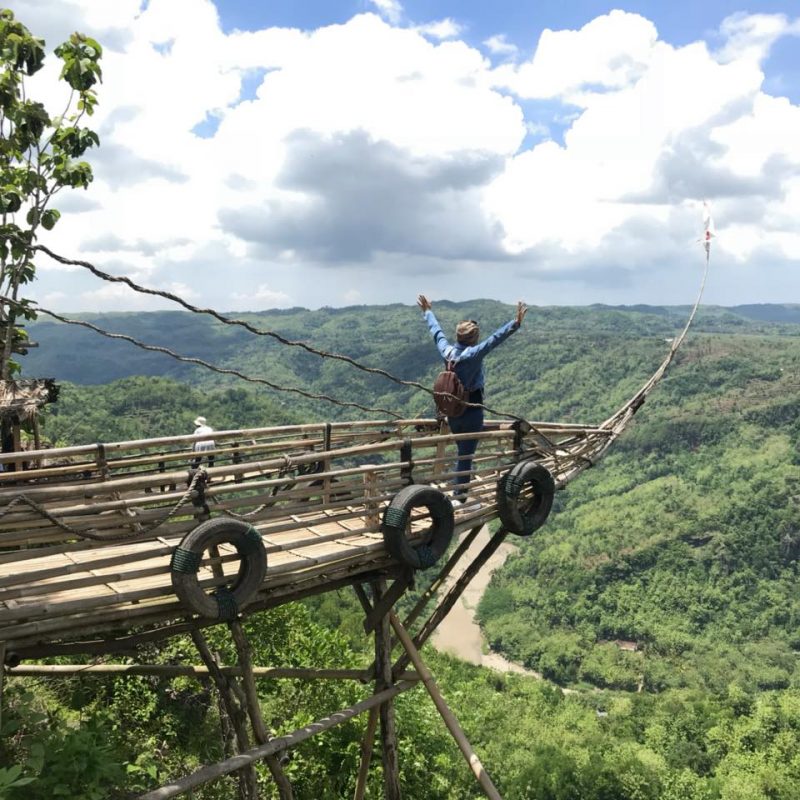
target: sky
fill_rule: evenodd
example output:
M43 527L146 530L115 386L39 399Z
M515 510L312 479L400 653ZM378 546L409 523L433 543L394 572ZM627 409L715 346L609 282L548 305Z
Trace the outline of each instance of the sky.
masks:
M102 144L90 157L96 176L91 188L59 194L60 223L40 240L56 251L222 311L414 302L417 294L458 301L484 297L540 305L692 303L703 271L702 204L710 202L717 229L705 302L725 305L771 302L800 303L800 2L652 0L615 5L597 0L260 0L6 0L19 19L53 48L75 29L96 37L105 48L98 111L90 121ZM41 258L31 295L44 307L61 311L149 310L169 305ZM31 80L29 93L56 113L67 97L57 81L58 60L51 55L44 70Z

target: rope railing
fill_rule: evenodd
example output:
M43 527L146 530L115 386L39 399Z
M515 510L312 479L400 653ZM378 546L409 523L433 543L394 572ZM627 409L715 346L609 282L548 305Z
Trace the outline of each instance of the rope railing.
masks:
M60 263L71 266L78 266L87 270L97 277L105 281L125 284L136 292L169 300L196 314L207 315L226 325L238 326L257 336L270 337L287 346L297 347L320 357L340 361L366 373L378 375L402 386L406 386L426 393L432 397L440 396L460 400L449 393L435 392L430 388L416 381L402 379L381 368L367 366L349 356L316 348L306 342L290 339L274 331L258 328L245 320L229 317L210 308L201 308L190 303L175 293L143 286L126 276L116 276L102 270L85 260L67 258L56 253L44 245L37 244L32 249L41 251ZM490 414L523 422L527 421L518 414L495 409L482 403L462 402L464 406L470 408L482 408Z
M196 365L220 374L230 375L251 383L260 384L277 391L297 394L312 400L320 400L344 407L352 407L369 413L382 414L401 420L402 415L389 409L366 406L355 402L339 400L328 395L310 392L297 387L289 387L280 385L263 378L253 377L235 369L222 367L199 358L180 354L164 346L147 344L129 335L111 332L84 320L71 319L36 304L36 312L44 314L65 324L83 327L109 339L125 341L141 349L166 355L178 361ZM23 308L23 304L8 297L0 297L0 301Z
M270 337L287 346L297 347L320 357L340 361L364 372L381 376L398 384L424 392L432 397L442 396L457 399L446 393L436 392L419 382L402 379L380 368L367 366L349 356L319 349L305 342L290 339L274 331L259 328L244 320L229 317L212 309L195 306L174 293L140 285L127 276L116 276L104 271L87 261L67 258L56 253L44 245L38 244L33 247L62 264L82 267L103 280L127 285L136 292L166 299L194 313L210 316L224 324L242 327L254 335ZM172 357L242 379L267 385L277 391L289 391L342 406L350 406L373 413L385 413L399 419L402 415L387 409L375 409L323 395L317 395L295 387L282 387L262 379L251 378L236 370L221 368L199 359L182 356L167 348L145 344L122 334L112 334L84 321L70 320L45 309L39 309L44 313L69 324L78 324L112 338L122 339L145 349L163 353ZM697 298L681 334L674 340L666 357L644 386L624 405L600 426L613 432L602 451L620 434L648 394L660 381L683 341L694 319L702 297L709 269L709 257L707 249L705 269ZM520 414L495 409L483 403L464 402L466 408L481 408L491 414L529 424ZM545 449L555 454L554 445L543 435ZM6 302L19 303L8 298L0 298Z
M153 532L165 524L177 514L180 510L192 497L198 485L206 482L208 477L206 471L202 469L197 469L188 486L176 503L171 506L164 515L146 526L134 521L135 529L129 532L117 534L102 534L93 530L78 529L57 518L42 505L23 493L17 495L6 505L0 511L0 520L19 505L25 505L58 528L69 535L88 540L101 542L116 541L136 537L140 537ZM132 520L136 519L136 513L131 509L128 513Z

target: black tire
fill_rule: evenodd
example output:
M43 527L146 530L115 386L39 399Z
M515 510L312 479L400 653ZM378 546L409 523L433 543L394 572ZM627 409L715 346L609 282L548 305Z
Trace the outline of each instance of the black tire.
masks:
M530 536L545 523L551 511L555 489L555 483L549 471L541 465L530 461L524 461L517 464L497 482L497 500L498 514L502 523L510 532L522 536ZM527 487L532 493L532 497L527 498L523 493Z
M252 600L265 578L267 567L266 552L260 534L250 525L244 522L224 517L204 521L184 537L180 544L173 552L170 564L172 584L176 595L188 609L204 617L223 620L232 620ZM240 556L239 570L231 585L218 586L212 593L206 593L198 583L198 572L205 550L223 543L233 544Z
M415 569L425 569L436 563L445 552L451 540L454 528L454 514L451 502L443 493L432 487L424 485L411 485L400 490L385 509L381 527L386 548L393 557ZM432 523L419 544L412 546L407 535L407 528L412 509L424 507L428 510Z

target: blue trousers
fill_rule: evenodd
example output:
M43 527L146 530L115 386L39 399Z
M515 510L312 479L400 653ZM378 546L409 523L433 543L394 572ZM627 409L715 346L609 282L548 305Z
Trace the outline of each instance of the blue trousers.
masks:
M458 459L455 466L455 470L465 474L457 475L454 481L456 485L455 493L456 497L465 497L467 493L467 488L458 488L463 484L468 484L471 477L472 460L480 440L474 439L457 440ZM484 413L482 408L468 408L460 417L448 417L448 424L451 432L455 434L482 432L484 420Z

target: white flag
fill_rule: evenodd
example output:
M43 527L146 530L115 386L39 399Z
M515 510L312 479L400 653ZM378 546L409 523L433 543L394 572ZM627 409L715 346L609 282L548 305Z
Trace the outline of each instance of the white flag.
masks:
M708 202L704 201L703 206L703 218L704 232L702 241L708 258L710 253L711 241L716 235L715 227Z

